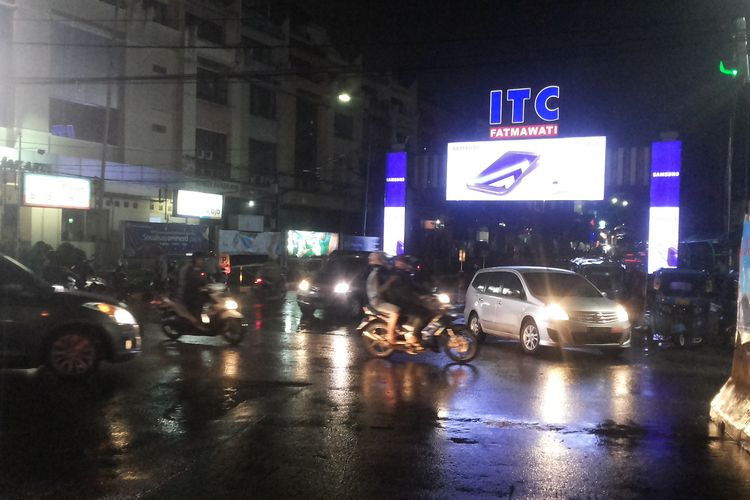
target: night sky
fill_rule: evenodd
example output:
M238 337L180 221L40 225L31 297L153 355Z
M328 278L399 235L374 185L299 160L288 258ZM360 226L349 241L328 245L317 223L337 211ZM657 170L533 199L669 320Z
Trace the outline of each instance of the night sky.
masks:
M741 1L661 0L476 1L472 2L426 1L364 1L312 0L302 7L314 20L327 27L334 40L349 55L363 53L368 71L395 71L419 82L420 92L446 108L486 119L488 90L531 86L534 90L553 83L561 85L560 128L561 136L607 135L609 146L640 146L659 139L659 132L676 130L684 141L685 159L683 181L684 233L709 231L721 225L721 191L725 165L728 115L735 81L718 73L718 62L732 55L731 31L734 17L750 14L750 2L742 10ZM295 11L300 12L301 4L294 3ZM454 131L462 139L465 131Z

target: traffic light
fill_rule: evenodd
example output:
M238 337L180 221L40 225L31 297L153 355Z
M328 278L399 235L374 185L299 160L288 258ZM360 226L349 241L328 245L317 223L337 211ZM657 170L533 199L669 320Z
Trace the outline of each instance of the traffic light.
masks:
M719 65L719 69L722 74L728 75L732 77L737 77L739 73L739 72L738 68L727 68L724 63L723 59Z

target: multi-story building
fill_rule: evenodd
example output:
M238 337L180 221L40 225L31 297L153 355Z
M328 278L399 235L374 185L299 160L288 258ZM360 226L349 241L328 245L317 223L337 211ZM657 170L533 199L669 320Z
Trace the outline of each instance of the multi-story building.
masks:
M4 184L0 192L3 214L0 223L5 250L42 240L54 246L68 240L92 254L107 241L108 255L117 255L121 221L209 223L198 219L175 217L171 201L177 188L224 194L224 220L214 225L231 228L232 215L251 213L265 215L265 230L311 229L359 233L368 163L374 181L382 170L384 152L416 135L416 85L404 86L389 77L363 76L360 60L348 61L335 50L322 29L290 18L278 23L252 9L252 3L235 0L193 1L161 0L5 0L0 3L0 51L9 69L0 76L0 157L5 157ZM30 207L21 203L19 171L31 167L55 174L85 177L94 180L92 210ZM378 206L375 181L368 198L372 206ZM351 93L352 101L344 104L336 97L343 92Z

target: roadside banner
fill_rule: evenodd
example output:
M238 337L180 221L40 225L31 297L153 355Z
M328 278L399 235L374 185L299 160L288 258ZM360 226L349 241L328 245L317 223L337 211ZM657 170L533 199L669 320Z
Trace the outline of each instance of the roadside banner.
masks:
M236 255L280 255L281 251L279 237L279 233L275 232L250 233L234 230L219 230L218 251L223 254Z
M743 233L739 257L740 274L739 279L737 318L737 326L732 370L729 379L711 402L711 417L723 430L727 435L736 440L750 453L750 217L746 214L743 229Z
M122 223L123 254L127 257L154 257L162 255L175 256L190 254L196 251L207 252L209 246L207 226L172 223L152 223L127 221Z

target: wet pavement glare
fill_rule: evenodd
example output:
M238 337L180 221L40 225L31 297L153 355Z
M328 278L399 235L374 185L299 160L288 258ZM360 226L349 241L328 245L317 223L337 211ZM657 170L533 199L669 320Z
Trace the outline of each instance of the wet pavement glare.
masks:
M178 341L165 340L156 324L146 324L142 357L120 365L103 364L98 375L82 383L63 383L43 370L0 370L0 498L74 497L231 498L303 497L329 498L750 498L750 456L720 434L708 418L709 402L728 376L732 353L707 346L688 350L635 348L616 361L586 350L546 351L537 357L524 356L517 343L489 340L473 365L453 365L444 354L396 355L387 360L369 359L354 329L356 319L327 318L319 312L312 320L302 320L291 293L284 302L270 305L243 304L251 328L243 344L233 348L219 338L184 337Z

